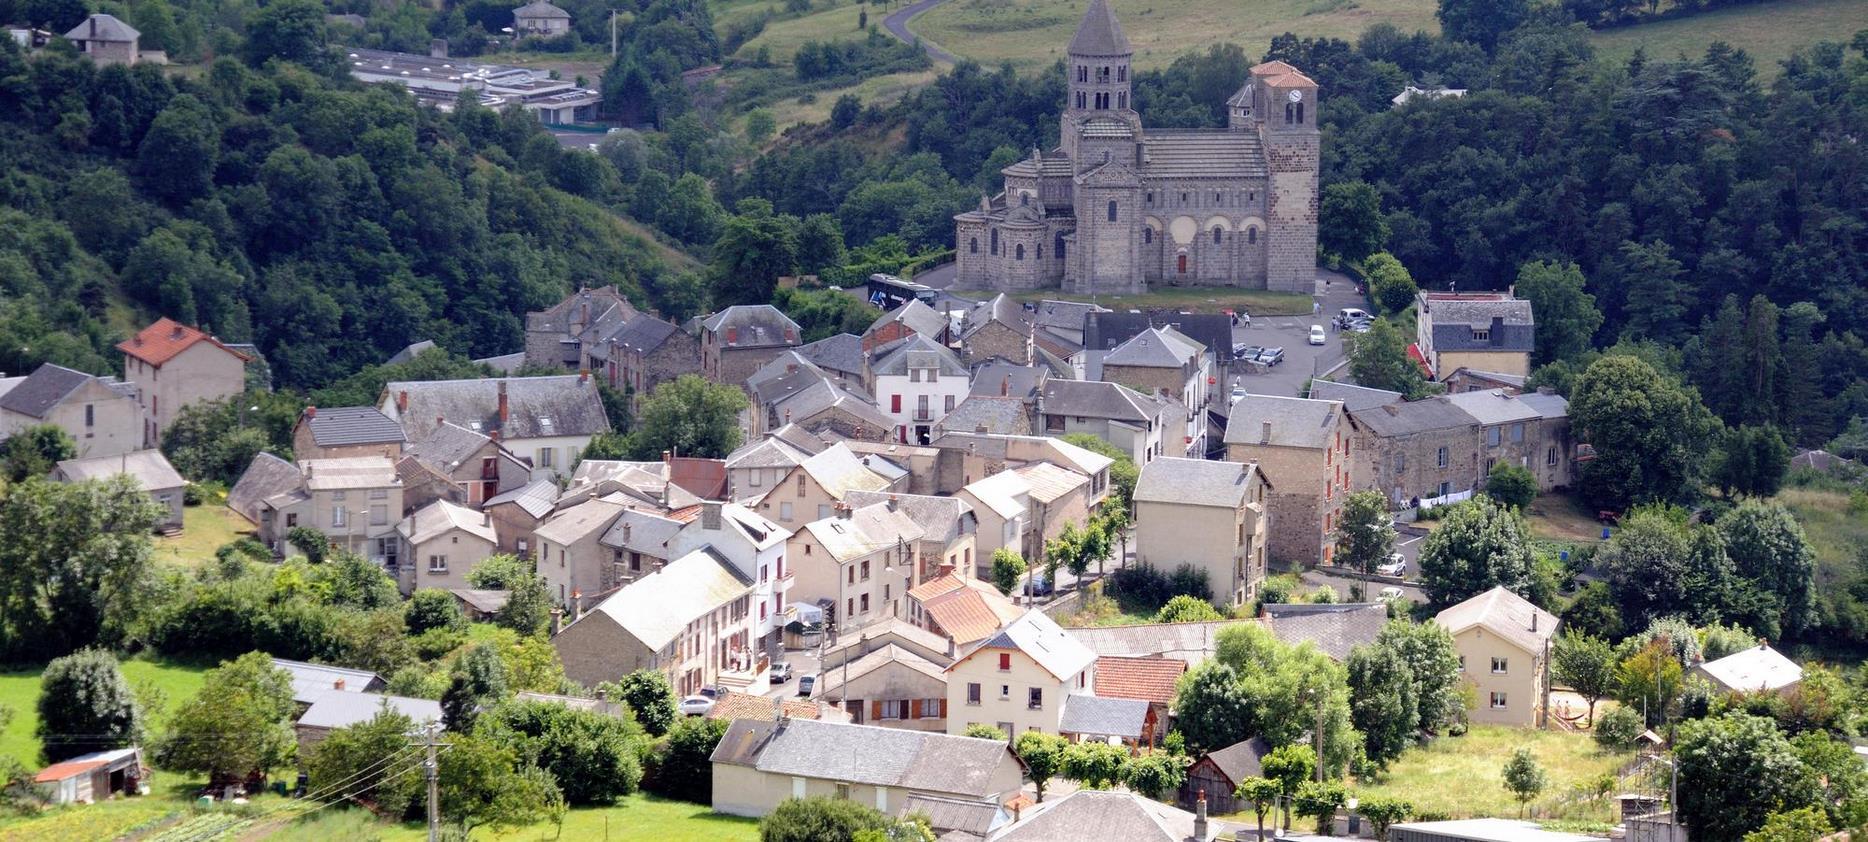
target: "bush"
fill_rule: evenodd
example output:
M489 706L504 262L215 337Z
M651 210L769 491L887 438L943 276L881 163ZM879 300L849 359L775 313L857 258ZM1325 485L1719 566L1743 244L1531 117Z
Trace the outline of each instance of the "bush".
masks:
M1631 707L1621 706L1610 710L1599 716L1594 726L1594 738L1597 744L1606 750L1622 750L1634 746L1644 728L1640 713Z
M460 608L459 601L448 591L435 588L422 588L413 594L405 609L405 620L410 634L418 635L431 630L465 630L469 622Z
M313 528L300 526L287 530L287 539L290 544L303 552L308 560L313 564L322 563L330 546L328 538L321 532Z
M685 717L673 727L656 749L654 774L644 781L645 788L668 797L704 805L712 802L712 765L709 758L730 724L727 720L698 717Z
M1179 789L1186 779L1186 766L1182 758L1163 753L1133 756L1125 763L1122 774L1124 783L1132 790L1152 799L1159 799Z
M1150 565L1142 565L1120 568L1110 573L1108 592L1127 607L1150 611L1158 610L1176 596L1185 595L1211 602L1212 592L1205 571L1183 563L1169 575Z
M1184 594L1172 597L1154 616L1153 621L1157 623L1180 623L1221 620L1226 619L1208 601Z
M143 737L142 713L114 655L101 650L84 650L49 662L42 675L37 707L39 718L35 734L41 742L43 758L49 763L88 753L134 745Z
M571 709L563 705L546 702L510 701L480 716L475 732L510 748L548 772L558 781L568 805L607 805L636 791L641 779L640 751L644 740L640 727L630 720L595 711Z
M760 821L760 842L853 842L857 835L867 831L884 832L896 823L891 818L872 807L849 800L826 797L816 797L807 799L786 799Z
M626 675L615 685L600 685L600 689L622 702L633 712L636 720L649 735L658 737L668 733L676 722L677 710L674 692L665 675L657 670L641 669Z
M1009 737L1005 732L994 726L982 723L969 724L963 732L963 736L976 738L989 739L1004 743L1008 741Z
M1485 491L1488 496L1502 504L1521 511L1527 508L1534 500L1537 494L1536 480L1527 468L1501 460L1495 464L1489 472L1486 480Z

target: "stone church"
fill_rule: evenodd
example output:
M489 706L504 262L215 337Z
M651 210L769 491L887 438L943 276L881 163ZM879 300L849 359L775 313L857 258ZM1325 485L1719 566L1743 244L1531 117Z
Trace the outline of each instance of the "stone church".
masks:
M1317 84L1292 66L1276 60L1253 67L1246 84L1227 101L1228 125L1223 129L1145 129L1132 101L1132 49L1107 0L1092 0L1067 50L1068 100L1061 116L1060 146L1005 167L1003 192L956 216L957 288L1008 291L1054 288L1076 293L1137 294L1156 284L1226 286L1308 293L1314 289L1317 235L1319 147Z

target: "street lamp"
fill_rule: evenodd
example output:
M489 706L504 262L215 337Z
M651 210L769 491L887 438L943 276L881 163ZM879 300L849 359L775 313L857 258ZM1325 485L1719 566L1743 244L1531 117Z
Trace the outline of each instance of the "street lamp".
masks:
M1352 794L1345 799L1345 806L1348 812L1346 832L1348 836L1353 837L1357 836L1359 832L1359 818L1355 812L1360 800Z

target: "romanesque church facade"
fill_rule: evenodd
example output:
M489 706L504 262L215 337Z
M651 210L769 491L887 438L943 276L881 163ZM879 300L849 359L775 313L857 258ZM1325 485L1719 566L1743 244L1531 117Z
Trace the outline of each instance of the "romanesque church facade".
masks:
M1308 293L1314 289L1317 233L1319 148L1317 84L1292 66L1276 60L1253 67L1246 83L1227 103L1228 125L1225 129L1145 129L1133 107L1130 45L1106 0L1092 0L1067 50L1068 100L1061 117L1060 145L1004 168L1004 191L956 217L957 288L1011 291L1050 288L1085 294L1136 294L1158 285L1230 286Z

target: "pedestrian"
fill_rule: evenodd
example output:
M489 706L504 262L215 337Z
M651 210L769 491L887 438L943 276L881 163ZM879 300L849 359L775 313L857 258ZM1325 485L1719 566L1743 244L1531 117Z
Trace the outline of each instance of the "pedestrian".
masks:
M1320 302L1316 301L1313 301L1313 317L1320 313Z

